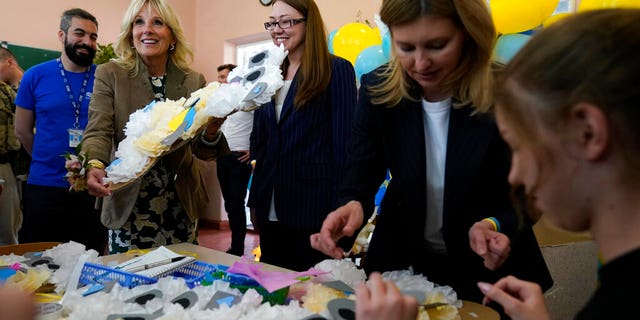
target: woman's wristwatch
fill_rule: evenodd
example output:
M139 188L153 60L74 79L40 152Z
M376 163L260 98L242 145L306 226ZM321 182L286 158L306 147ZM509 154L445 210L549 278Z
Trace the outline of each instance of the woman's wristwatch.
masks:
M216 146L219 141L221 137L222 136L221 131L217 131L213 137L211 134L207 134L207 130L203 130L201 136L200 134L200 138L201 142L207 146Z

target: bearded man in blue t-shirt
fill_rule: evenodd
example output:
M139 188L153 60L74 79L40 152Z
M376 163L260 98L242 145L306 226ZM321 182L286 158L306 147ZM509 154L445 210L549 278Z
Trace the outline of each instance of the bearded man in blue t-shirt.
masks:
M89 249L95 249L100 253L104 253L107 237L106 230L100 221L100 212L95 207L95 199L85 191L70 191L66 176L64 153L74 153L82 138L82 134L88 120L88 108L93 88L95 66L93 62L97 47L98 25L96 18L85 10L74 8L64 12L61 19L58 37L64 49L60 57L34 66L25 72L16 99L15 131L19 140L32 157L29 175L23 197L24 201L23 224L19 234L19 242L55 241L62 242L75 241L83 244ZM73 227L79 224L80 228Z

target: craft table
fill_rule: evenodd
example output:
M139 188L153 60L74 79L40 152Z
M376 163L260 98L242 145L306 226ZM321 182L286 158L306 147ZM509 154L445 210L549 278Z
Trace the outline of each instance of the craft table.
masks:
M169 249L177 253L185 255L192 255L198 260L208 263L226 265L231 266L235 261L240 261L240 257L223 252L200 246L189 243L181 243L165 246ZM499 314L492 309L483 305L473 302L463 300L463 306L459 311L462 320L499 320ZM103 264L118 263L123 262L135 257L133 254L123 253L119 254L103 256ZM288 272L290 270L269 264L261 263L268 270Z

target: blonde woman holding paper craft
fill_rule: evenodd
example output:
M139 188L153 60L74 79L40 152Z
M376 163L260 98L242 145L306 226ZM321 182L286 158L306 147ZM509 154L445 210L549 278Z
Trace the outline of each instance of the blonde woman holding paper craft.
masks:
M177 99L186 97L206 84L203 75L190 69L189 64L192 52L184 37L177 15L164 0L133 0L126 11L115 47L118 58L100 66L96 72L96 80L89 113L89 122L83 142L83 150L91 160L87 176L89 193L104 198L102 217L103 224L109 228L109 253L123 252L135 248L141 249L182 242L197 243L197 226L198 212L208 203L206 188L194 159L194 155L203 160L214 160L218 155L229 152L225 138L218 129L224 119L213 118L199 136L158 160L148 172L125 187L111 192L103 182L105 166L110 163L113 148L125 138L124 128L131 114L154 100Z

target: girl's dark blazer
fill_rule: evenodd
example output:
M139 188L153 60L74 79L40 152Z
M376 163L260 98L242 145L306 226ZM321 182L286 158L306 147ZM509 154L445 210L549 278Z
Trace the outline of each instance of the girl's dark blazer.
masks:
M426 216L426 169L423 109L420 101L404 100L399 104L390 108L371 104L367 89L371 84L380 82L380 77L374 71L362 77L359 99L354 118L354 126L348 147L350 152L346 172L345 185L341 193L341 203L359 199L366 212L372 212L374 196L389 167L392 177L381 205L377 223L364 264L366 272L406 269L420 259L426 259L417 253L422 251ZM504 274L511 274L539 283L545 290L551 286L552 281L529 222L518 229L518 219L511 202L510 189L507 178L510 166L510 153L508 147L501 138L492 116L471 113L475 110L470 106L451 109L447 142L442 232L449 256L461 269L452 271L452 276L477 273L480 278L486 269L481 258L470 249L468 232L473 223L490 216L496 217L500 222L503 230L511 239L512 247L511 255L503 267L496 273L490 273L493 279L482 279L491 282Z
M251 184L248 206L256 208L257 219L267 221L272 194L275 194L275 208L280 223L306 230L319 230L326 215L338 206L338 187L344 174L344 166L346 159L346 143L351 127L357 96L357 92L354 69L347 60L333 56L330 84L327 90L297 110L293 106L299 72L294 78L287 94L281 111L280 120L276 121L274 100L254 112L254 122L251 137L251 154L256 163Z

